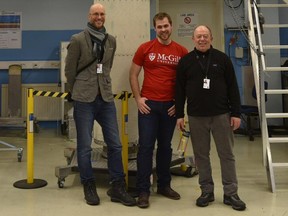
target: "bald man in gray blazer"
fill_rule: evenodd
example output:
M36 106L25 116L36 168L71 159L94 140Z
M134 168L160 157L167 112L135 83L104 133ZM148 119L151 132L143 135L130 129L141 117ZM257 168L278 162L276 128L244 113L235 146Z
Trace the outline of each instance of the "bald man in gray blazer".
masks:
M78 166L80 173L80 178L83 185L86 203L90 205L97 205L101 202L97 193L91 161L91 154L92 132L95 119L98 122L102 129L104 140L107 145L107 157L108 169L110 176L110 182L112 186L108 194L113 202L119 202L127 206L132 206L136 205L136 200L127 193L122 161L122 146L120 141L114 99L112 91L111 80L110 74L116 49L116 42L115 38L107 33L104 26L105 18L105 9L103 5L96 3L91 6L89 10L87 28L81 32L72 36L68 49L66 60L65 73L67 80L67 84L73 100L74 110L73 114L76 126L77 136L77 154Z

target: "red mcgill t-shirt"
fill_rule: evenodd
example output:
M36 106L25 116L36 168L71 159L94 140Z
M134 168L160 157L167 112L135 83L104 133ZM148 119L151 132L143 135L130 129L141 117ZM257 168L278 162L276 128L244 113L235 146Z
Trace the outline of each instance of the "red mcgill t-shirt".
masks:
M157 38L148 42L142 44L137 50L132 61L136 64L143 67L144 71L144 78L142 87L141 92L141 96L146 98L150 100L161 101L170 101L174 99L175 91L176 68L180 58L187 54L188 50L184 47L177 43L173 41L168 45L161 44Z

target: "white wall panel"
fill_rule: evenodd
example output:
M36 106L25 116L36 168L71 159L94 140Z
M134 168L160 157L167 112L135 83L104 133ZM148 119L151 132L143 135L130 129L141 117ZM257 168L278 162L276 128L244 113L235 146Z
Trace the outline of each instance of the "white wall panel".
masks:
M117 38L117 55L129 55L134 54L135 50L138 46L138 45L144 41L149 40L150 36L150 0L98 0L94 3L100 3L104 5L106 9L106 19L105 26L108 32L113 35Z
M178 1L172 0L159 0L159 10L169 13L171 17L173 22L173 26L172 39L173 39L184 46L189 50L191 50L195 47L192 41L192 35L189 37L178 37L177 33L178 27L177 19L179 14L184 13L193 13L198 14L198 24L203 24L207 25L211 28L213 35L213 46L218 49L224 51L224 36L223 5L223 1L215 0L176 0Z
M149 40L150 40L150 0L98 0L93 3L100 3L104 5L106 9L106 20L105 25L107 32L116 37L117 43L117 48L111 73L113 90L113 93L119 94L123 91L131 92L129 81L129 71L134 53L140 44ZM137 107L134 98L129 98L129 110L128 114L129 116L128 129L129 141L133 142L138 139ZM118 123L121 121L121 102L117 100L116 104L118 119ZM94 130L95 138L97 139L101 139L101 130L98 125ZM143 73L140 74L140 83L143 79Z

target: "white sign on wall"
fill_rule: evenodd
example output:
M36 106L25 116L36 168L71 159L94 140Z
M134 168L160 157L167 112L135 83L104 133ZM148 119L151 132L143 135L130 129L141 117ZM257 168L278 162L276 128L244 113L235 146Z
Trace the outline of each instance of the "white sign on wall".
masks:
M18 49L22 47L22 39L21 16L21 12L1 12L0 10L0 49Z
M197 13L193 13L189 12L191 13L184 13L178 14L177 19L178 29L178 37L191 37L194 29L197 24L198 26L198 15Z

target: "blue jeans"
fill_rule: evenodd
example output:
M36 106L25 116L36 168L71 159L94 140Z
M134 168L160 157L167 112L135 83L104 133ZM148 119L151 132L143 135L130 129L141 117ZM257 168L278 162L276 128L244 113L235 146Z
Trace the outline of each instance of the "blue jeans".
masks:
M142 114L138 112L139 145L137 157L137 188L139 192L145 192L150 193L150 189L151 185L150 181L150 177L152 173L153 157L153 153L155 145L157 139L156 162L157 186L159 188L170 186L171 178L170 170L170 166L172 155L171 141L173 136L174 131L176 122L176 118L168 115L168 109L174 105L174 101L168 102L160 102L148 100L146 103L151 109L150 114Z
M108 169L110 176L110 181L122 181L125 176L123 169L122 158L122 146L120 141L117 121L116 114L116 110L114 102L104 102L101 96L97 96L94 102L88 103L74 101L74 118L76 126L77 134L77 154L78 166L80 173L81 182L85 183L88 181L93 181L94 179L93 171L91 161L91 152L92 132L95 119L98 122L102 129L104 140L107 146Z

